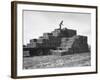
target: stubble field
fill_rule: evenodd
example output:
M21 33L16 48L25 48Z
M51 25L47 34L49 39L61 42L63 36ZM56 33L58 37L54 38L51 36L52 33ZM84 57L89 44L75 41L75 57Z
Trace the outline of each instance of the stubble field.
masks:
M23 68L26 69L34 69L45 68L49 68L64 67L77 67L86 66L90 66L91 64L91 57L90 52L86 52L88 53L80 53L72 54L61 56L52 55L44 56L40 56L28 57L24 57L23 60Z

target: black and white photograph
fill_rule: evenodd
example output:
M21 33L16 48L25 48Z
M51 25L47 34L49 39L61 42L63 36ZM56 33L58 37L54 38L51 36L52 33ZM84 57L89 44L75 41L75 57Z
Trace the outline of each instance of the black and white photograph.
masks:
M23 59L24 57L23 64L23 68L26 69L46 68L50 68L65 67L76 67L87 66L91 66L91 51L90 53L91 45L91 14L87 13L63 12L59 12L41 11L35 11L23 10Z
M57 76L80 74L84 74L97 73L97 7L95 6L74 5L66 4L59 4L31 2L22 2L14 1L16 2L12 2L12 54L11 59L12 63L12 77L15 78L36 77Z

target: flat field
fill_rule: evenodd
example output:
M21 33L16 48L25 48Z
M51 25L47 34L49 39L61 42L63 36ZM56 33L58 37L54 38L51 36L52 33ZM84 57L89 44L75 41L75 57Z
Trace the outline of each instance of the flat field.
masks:
M87 66L91 66L91 57L90 52L86 52L88 53L80 53L70 54L62 56L51 55L45 56L40 56L28 57L24 57L23 60L23 68L26 69L34 69L45 68L49 68L64 67L76 67Z

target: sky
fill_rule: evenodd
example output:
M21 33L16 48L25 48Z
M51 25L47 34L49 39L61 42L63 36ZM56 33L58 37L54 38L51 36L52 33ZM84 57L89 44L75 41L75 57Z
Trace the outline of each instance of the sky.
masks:
M59 12L43 11L34 11L24 10L23 13L23 44L27 45L25 44L29 43L29 40L32 39L37 38L43 35L43 33L50 32L57 28L59 28L59 24L63 19L63 24L62 28L65 28L77 30L77 34L80 35L87 36L88 38L88 43L90 46L91 40L91 14L87 13L77 13L73 12L75 13L67 12Z

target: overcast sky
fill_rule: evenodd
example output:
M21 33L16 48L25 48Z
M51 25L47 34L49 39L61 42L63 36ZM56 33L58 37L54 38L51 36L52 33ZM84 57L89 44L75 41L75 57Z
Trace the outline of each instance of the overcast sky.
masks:
M63 24L65 24L61 27L64 28L65 28L65 27L70 29L74 29L77 30L77 34L79 35L83 35L88 37L88 42L90 45L91 41L91 14L81 13L69 13L65 12L67 13L63 12L54 12L38 11L32 11L24 10L23 13L23 44L25 44L29 43L30 38L31 39L38 38L38 37L43 35L43 33L50 32L57 28L59 28L59 24L61 21L62 20L63 20Z

